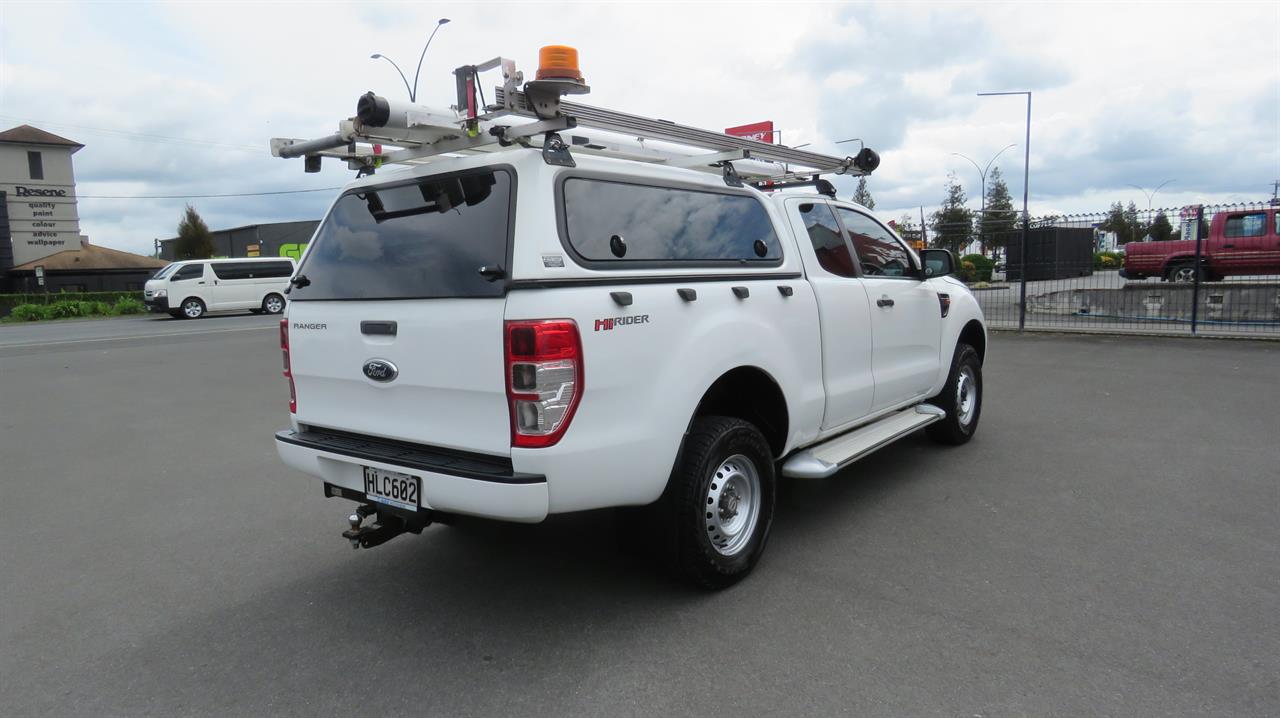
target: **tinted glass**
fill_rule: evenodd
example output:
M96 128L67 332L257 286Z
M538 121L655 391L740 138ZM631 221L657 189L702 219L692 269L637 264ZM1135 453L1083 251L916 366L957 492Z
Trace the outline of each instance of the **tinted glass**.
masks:
M1250 214L1231 216L1226 221L1224 231L1224 237L1244 237L1263 236L1266 232L1266 213L1254 213Z
M840 217L849 233L864 276L884 276L893 277L910 276L913 267L909 252L887 230L866 215L846 209L839 209Z
M252 279L288 277L292 274L293 265L287 262L219 262L210 265L219 279Z
M160 279L165 277L175 269L179 265L173 264L169 264L164 267L151 277L154 279Z
M482 267L505 267L510 224L512 180L507 171L490 170L424 179L416 182L343 195L323 222L297 275L310 282L293 288L289 298L296 301L331 299L379 299L502 296L504 282L487 280L477 271Z
M191 264L183 266L176 271L172 277L172 281L177 281L202 277L204 274L204 264Z
M238 279L244 279L250 276L247 263L235 263L219 262L210 265L214 273L218 278L223 280Z
M767 213L759 200L751 196L576 178L570 178L562 185L567 239L577 254L590 261L745 261L776 263L781 257L781 246ZM626 247L621 256L614 249Z
M29 166L29 178L35 180L40 180L44 179L41 153L36 151L28 151L27 154Z
M848 246L844 239L834 213L827 204L801 204L800 211L808 234L821 267L830 273L845 277L856 277L856 270Z

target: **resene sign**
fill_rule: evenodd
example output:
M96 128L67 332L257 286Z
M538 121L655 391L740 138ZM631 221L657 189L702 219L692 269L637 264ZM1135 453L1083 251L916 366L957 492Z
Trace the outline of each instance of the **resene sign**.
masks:
M35 187L28 187L19 185L15 185L15 195L19 197L66 197L68 192L64 189Z
M776 133L772 121L764 121L725 129L725 134L732 136L745 138L770 143L775 143L775 137Z

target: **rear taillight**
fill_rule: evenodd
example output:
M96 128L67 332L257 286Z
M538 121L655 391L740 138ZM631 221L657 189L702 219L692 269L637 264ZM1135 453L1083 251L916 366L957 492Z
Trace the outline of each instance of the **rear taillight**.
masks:
M296 413L296 394L291 369L288 333L288 320L283 318L280 322L280 345L282 350L283 360L283 376L288 379L290 394L290 413Z
M504 330L506 382L512 431L512 447L547 447L558 442L568 427L583 392L583 366L581 342L576 323L571 320L506 321Z

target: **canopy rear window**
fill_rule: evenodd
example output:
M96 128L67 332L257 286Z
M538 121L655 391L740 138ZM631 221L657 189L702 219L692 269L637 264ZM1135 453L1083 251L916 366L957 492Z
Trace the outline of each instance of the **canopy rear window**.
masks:
M751 195L679 187L646 185L582 177L569 177L562 185L563 227L569 246L588 265L630 265L642 263L662 265L748 263L776 266L782 260L781 244L761 200Z
M503 296L505 283L480 275L480 267L506 267L512 216L513 178L505 169L483 169L352 191L340 198L320 227L298 273L289 299L296 301L321 300L390 299Z

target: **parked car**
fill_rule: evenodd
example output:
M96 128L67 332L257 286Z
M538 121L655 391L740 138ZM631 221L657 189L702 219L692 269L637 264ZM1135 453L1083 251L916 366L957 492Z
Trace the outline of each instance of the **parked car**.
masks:
M568 167L518 147L506 152L448 159L356 180L333 204L300 264L280 332L290 392L290 427L275 434L282 461L317 478L326 494L359 503L343 536L364 548L457 514L535 523L551 514L623 506L620 530L664 553L679 573L706 587L725 587L750 572L765 548L775 508L776 475L819 479L920 428L944 444L964 444L979 426L987 335L979 304L952 272L956 261L945 249L916 252L862 207L816 194L766 193L695 170L582 155Z
M1125 260L1119 276L1129 279L1159 277L1171 282L1192 282L1198 277L1203 281L1218 281L1228 276L1280 274L1280 234L1277 230L1276 209L1270 208L1217 213L1213 216L1207 235L1200 243L1201 262L1196 263L1196 241L1190 239L1165 241L1133 242L1124 245Z
M278 314L285 310L285 297L295 266L294 260L287 258L243 258L180 261L168 264L144 284L144 301L149 311L168 313L176 318L196 319L211 311L246 310L257 313Z

